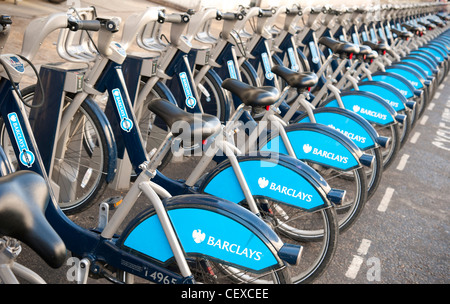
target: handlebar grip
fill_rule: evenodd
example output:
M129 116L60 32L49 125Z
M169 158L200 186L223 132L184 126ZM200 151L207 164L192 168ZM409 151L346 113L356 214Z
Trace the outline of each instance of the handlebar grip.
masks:
M185 23L189 22L190 18L189 15L185 14L179 14L173 13L175 14L165 15L164 20L164 22L177 23Z
M271 9L260 9L258 16L259 17L272 17L273 13L273 10Z
M225 20L242 20L244 16L240 13L236 13L229 12L225 13L222 13L222 19Z
M286 14L289 15L302 15L302 11L299 7L295 6L297 7L287 8L286 10Z
M82 30L99 31L101 27L101 22L98 20L77 20L69 17L68 21L68 25L67 27L72 31Z

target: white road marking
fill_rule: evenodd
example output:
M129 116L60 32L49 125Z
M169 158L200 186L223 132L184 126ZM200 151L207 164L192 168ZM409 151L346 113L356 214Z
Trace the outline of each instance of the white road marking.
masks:
M416 132L415 132L412 137L411 136L410 142L414 144L416 143L421 134L422 133Z
M395 190L392 188L388 187L377 209L380 212L384 212L386 211L391 199L393 194Z
M424 115L421 120L420 123L421 125L425 125L429 117L426 115Z
M357 255L353 255L353 259L346 273L345 272L345 276L351 279L355 279L357 275L364 260L362 257L366 255L371 244L371 240L363 239L357 251Z
M409 159L409 155L408 154L404 154L401 158L399 163L396 169L402 171L404 169L408 159Z

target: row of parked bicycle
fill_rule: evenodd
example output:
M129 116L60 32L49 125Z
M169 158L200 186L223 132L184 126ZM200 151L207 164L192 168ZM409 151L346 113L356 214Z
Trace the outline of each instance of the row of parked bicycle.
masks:
M24 34L21 54L1 54L0 83L1 140L0 225L0 264L0 280L6 283L19 282L17 277L33 282L43 282L40 276L15 261L20 251L20 241L27 244L55 269L64 263L67 251L81 260L77 270L82 284L90 276L106 278L115 283L128 283L135 276L157 283L309 283L321 275L329 264L337 247L339 234L351 227L377 189L384 171L390 166L447 73L450 42L446 4L427 4L422 5L367 7L349 9L326 7L303 9L298 6L264 9L257 7L240 7L234 12L221 12L214 8L168 14L164 7L153 7L132 15L124 22L117 18L100 18L94 7L75 8L31 21ZM56 50L64 62L43 64L38 72L32 63L44 39L55 30L60 30ZM201 155L187 179L169 178L165 172L173 157L184 160ZM98 226L87 230L72 222L66 215L79 213L93 205L100 205ZM151 206L119 230L142 193ZM14 20L4 14L0 20L0 47L7 49L6 41ZM128 191L121 201L98 201L107 187ZM27 64L35 70L37 83L21 89L20 84ZM126 53L131 46L138 46L142 52Z

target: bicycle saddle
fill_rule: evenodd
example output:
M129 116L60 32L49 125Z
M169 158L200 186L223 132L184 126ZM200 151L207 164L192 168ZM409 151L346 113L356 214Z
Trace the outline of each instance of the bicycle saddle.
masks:
M273 104L278 100L279 96L279 91L275 87L269 86L255 87L242 82L235 79L228 78L223 81L222 86L225 89L237 95L245 105L256 107L262 107L269 106Z
M408 31L400 31L394 28L391 28L391 31L396 34L399 38L404 39L408 39L412 37L413 37L413 33L412 33Z
M387 51L391 48L390 47L384 40L377 43L376 43L369 41L364 41L363 44L365 46L367 46L371 48L372 50L384 52L382 51Z
M368 55L367 54L365 60L368 62L370 62L378 57L378 53L376 51L372 50Z
M281 77L287 82L289 86L294 87L298 89L306 89L312 87L317 84L318 78L316 74L312 72L296 72L288 68L279 65L276 65L272 68L272 72Z
M351 43L338 41L329 37L322 36L319 40L319 43L322 44L331 49L332 52L338 54L346 54L359 53L359 46Z
M371 47L368 45L361 45L359 46L360 50L358 54L359 55L369 55L372 51L372 47Z
M190 140L196 140L200 139L204 140L217 132L221 127L221 122L217 117L207 114L195 114L187 112L175 105L164 99L154 99L149 104L147 108L163 120L169 127L173 135L176 136L182 135L186 131L184 127L188 124L190 133Z
M66 258L66 248L64 243L48 222L44 214L49 199L49 195L46 181L39 174L29 171L16 171L16 172L0 178L0 235L12 237L26 244L41 257L50 266L54 268L60 267L64 262Z
M415 33L416 35L420 35L421 32L424 31L425 28L422 26L418 26L405 23L402 23L402 25L406 30L410 31L414 34Z
M421 20L417 22L419 24L425 27L430 30L434 29L436 26L435 24L428 22L431 20L427 20L423 21Z

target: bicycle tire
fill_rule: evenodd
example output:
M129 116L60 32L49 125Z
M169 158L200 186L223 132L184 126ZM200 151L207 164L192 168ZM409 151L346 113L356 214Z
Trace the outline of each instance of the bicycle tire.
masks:
M273 228L285 242L293 244L298 244L303 246L301 265L289 267L290 275L293 284L302 284L312 283L316 279L321 276L328 267L332 260L337 247L339 235L339 226L335 207L320 210L312 213L308 213L308 222L312 223L315 218L321 218L323 224L322 233L308 235L304 230L300 233L291 225L288 227L284 225L280 225L280 217L283 217L282 213L275 210L273 216L277 224ZM284 212L292 216L293 212L289 212L289 206L282 206ZM304 217L304 224L308 224ZM297 213L300 210L296 209Z
M388 169L392 164L396 158L399 152L400 148L401 139L400 138L400 129L398 124L394 124L386 127L380 126L374 126L377 133L381 136L390 137L390 145L386 148L380 147L381 152L383 157L383 170Z
M201 106L203 110L203 113L209 114L217 117L221 122L225 122L228 120L230 111L227 107L226 97L225 93L220 84L209 70L197 85Z

